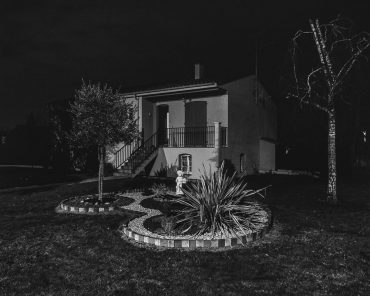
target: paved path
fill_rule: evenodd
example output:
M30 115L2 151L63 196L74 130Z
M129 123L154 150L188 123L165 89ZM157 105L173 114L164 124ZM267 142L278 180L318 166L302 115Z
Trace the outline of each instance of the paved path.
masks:
M146 208L141 206L140 204L143 200L154 197L152 196L144 196L140 193L122 193L121 196L124 196L129 197L135 200L134 202L126 206L122 206L122 208L128 210L141 212L147 214L137 218L136 218L130 221L129 224L130 229L134 231L135 232L153 236L156 236L156 234L149 231L143 226L144 221L151 217L159 215L163 214L162 213L161 211L154 209Z

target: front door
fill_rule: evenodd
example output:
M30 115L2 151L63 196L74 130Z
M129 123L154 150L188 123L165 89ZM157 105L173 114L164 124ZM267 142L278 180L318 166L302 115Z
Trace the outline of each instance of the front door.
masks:
M201 147L205 147L207 143L207 102L203 101L196 101L190 102L185 104L185 146L191 147L195 147L199 146Z
M166 145L168 144L168 140L167 131L169 123L169 109L168 105L160 105L157 107L158 129L157 133L158 137L158 144L161 145Z

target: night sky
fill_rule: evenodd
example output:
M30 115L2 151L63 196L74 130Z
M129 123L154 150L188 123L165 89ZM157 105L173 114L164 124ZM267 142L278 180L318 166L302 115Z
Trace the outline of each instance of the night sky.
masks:
M274 96L279 96L279 81L285 70L284 64L287 58L288 39L300 28L308 28L308 18L318 16L324 22L334 18L339 14L351 18L356 25L356 29L370 31L370 3L351 1L345 6L333 1L188 1L116 1L74 0L20 1L0 1L0 130L22 123L30 111L44 107L48 102L72 97L75 89L80 86L82 78L95 82L101 81L122 89L131 86L191 79L193 75L193 64L198 61L205 65L206 77L212 79L229 79L254 73L256 40L259 48L259 66L262 82Z

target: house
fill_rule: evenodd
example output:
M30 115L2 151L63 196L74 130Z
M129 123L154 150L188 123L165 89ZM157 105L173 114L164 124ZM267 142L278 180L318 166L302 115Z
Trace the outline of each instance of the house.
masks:
M126 144L122 143L113 149L110 159L114 167L121 173L125 173L134 176L143 173L154 175L166 172L171 176L179 168L190 178L198 178L205 167L206 171L217 169L224 160L226 164L241 172L253 173L259 171L266 171L275 170L275 144L277 137L277 112L275 104L255 76L249 76L226 83L221 84L215 81L206 81L202 79L202 66L196 63L194 80L187 82L144 89L124 93L125 98L135 103L138 110L137 117L139 129L142 133L142 140Z

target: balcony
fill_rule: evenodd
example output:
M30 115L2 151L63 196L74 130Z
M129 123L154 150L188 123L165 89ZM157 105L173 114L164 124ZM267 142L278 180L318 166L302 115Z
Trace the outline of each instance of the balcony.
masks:
M202 147L211 148L215 147L215 136L216 138L215 126L209 126L205 127L185 127L169 128L163 131L158 131L158 137L159 145L166 147L172 148L193 147ZM220 127L219 132L219 142L221 147L227 147L227 127Z

